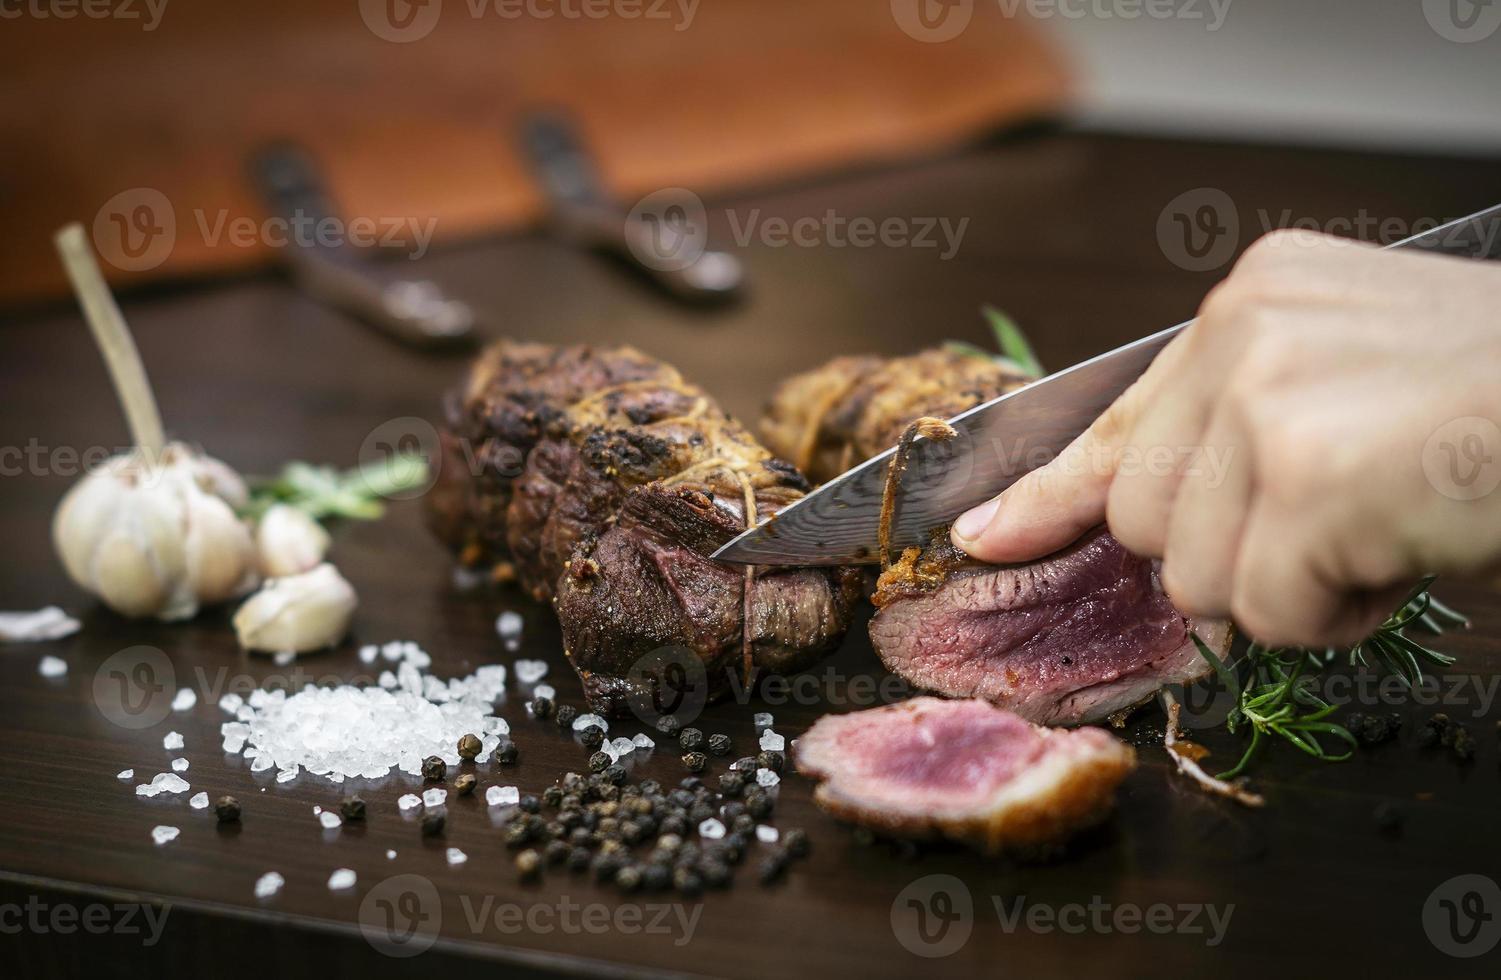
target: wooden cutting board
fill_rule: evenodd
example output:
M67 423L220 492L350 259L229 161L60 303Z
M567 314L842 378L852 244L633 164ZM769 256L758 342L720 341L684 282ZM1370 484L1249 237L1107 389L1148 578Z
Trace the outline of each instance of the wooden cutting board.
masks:
M227 270L265 261L265 234L234 235L235 223L261 219L244 179L246 155L265 141L289 137L307 143L324 165L346 218L431 221L439 243L533 220L542 203L514 147L519 117L537 107L564 107L575 117L613 189L632 197L669 185L707 191L932 150L991 128L1056 111L1066 98L1066 75L1057 56L1028 23L1005 18L996 4L975 4L958 36L932 44L907 4L855 0L617 0L605 10L641 9L640 18L568 16L563 12L600 8L593 0L526 0L552 17L518 16L515 0L265 0L251 4L166 4L155 23L146 0L131 0L140 18L6 20L0 46L0 202L10 227L0 246L0 297L43 297L64 285L47 236L67 220L89 223L116 282Z

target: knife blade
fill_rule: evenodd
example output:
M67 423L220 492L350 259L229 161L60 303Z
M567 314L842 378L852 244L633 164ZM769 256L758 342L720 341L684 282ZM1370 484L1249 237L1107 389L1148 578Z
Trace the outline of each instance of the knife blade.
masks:
M1097 356L969 410L949 420L958 435L945 443L920 437L911 445L900 487L900 502L890 533L894 549L926 544L932 531L948 523L964 511L1000 493L1026 473L1052 460L1132 384L1175 336L1194 322L1190 320ZM760 526L739 535L712 554L716 560L756 565L835 565L879 562L878 527L887 467L895 449L889 449L855 467L782 510ZM1501 259L1501 209L1499 205L1389 245L1484 259Z

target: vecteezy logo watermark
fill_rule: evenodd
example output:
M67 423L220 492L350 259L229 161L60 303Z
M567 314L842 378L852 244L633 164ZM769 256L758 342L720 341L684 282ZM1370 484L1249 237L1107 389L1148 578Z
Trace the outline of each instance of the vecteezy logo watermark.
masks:
M683 31L691 27L700 0L464 0L465 13L474 21L490 15L506 20L600 20L609 19L670 21L674 31ZM381 38L394 43L407 43L420 40L432 33L442 15L442 0L358 0L361 17L368 29Z
M479 933L489 926L504 934L625 935L671 936L673 945L680 947L691 942L703 910L702 904L654 903L576 902L566 895L551 901L526 904L499 902L490 894L477 903L465 894L459 898L470 932Z
M1421 458L1424 474L1433 488L1448 498L1459 501L1473 501L1489 495L1501 485L1501 426L1487 418L1470 416L1453 419L1436 429L1425 442Z
M1422 925L1431 943L1441 952L1454 958L1475 958L1491 952L1501 940L1501 889L1493 879L1481 874L1462 874L1449 879L1435 888L1422 908Z
M732 210L726 212L732 235L737 245L743 248L755 241L768 248L798 247L869 248L877 245L892 248L939 249L938 257L942 262L953 258L961 244L970 219L965 217L956 220L938 216L888 216L879 219L868 216L844 216L829 208L822 216L779 217L763 218L760 209L753 209L743 217Z
M1422 4L1424 16L1433 30L1446 40L1463 44L1473 43L1489 39L1501 26L1501 3L1496 0L1423 0Z
M1050 18L1136 21L1142 19L1159 20L1206 21L1206 31L1217 32L1224 24L1234 0L997 0L1002 12L1008 17L1016 17L1020 12L1033 19L1045 20Z
M626 242L634 257L646 267L666 271L679 271L692 265L705 253L708 239L707 213L701 199L692 191L679 187L657 190L637 202L627 215L625 229Z
M92 935L140 936L143 947L152 947L159 941L171 909L169 903L159 906L142 903L91 903L80 905L69 903L48 903L33 895L23 903L0 903L0 935L17 935L24 932L36 935L74 935L81 932Z
M160 649L142 645L122 649L103 661L95 672L92 688L93 699L96 707L105 719L123 728L137 730L157 725L169 715L176 686L175 670L169 658Z
M1216 728L1223 724L1240 701L1241 687L1237 674L1227 666L1222 666L1196 681L1169 684L1158 694L1166 713L1168 695L1180 705L1179 726L1185 729L1205 729Z
M176 239L176 215L170 200L160 191L152 188L139 187L122 191L106 201L96 214L92 228L95 247L106 261L123 271L142 271L159 266L171 255Z
M1009 934L1021 930L1042 934L1057 932L1073 935L1086 933L1134 935L1144 932L1160 935L1179 935L1201 937L1205 947L1217 947L1222 943L1235 909L1234 903L1221 906L1210 903L1155 903L1145 906L1135 903L1112 903L1097 895L1087 903L1069 903L1058 905L1028 902L1025 894L1008 901L999 896L991 896L1002 930Z
M971 935L974 924L974 903L971 893L963 881L953 875L935 874L917 879L904 888L892 903L890 914L891 927L896 940L909 952L924 958L939 958L949 956L963 947Z
M418 955L430 948L436 942L442 923L441 900L436 886L426 877L415 874L402 874L386 878L378 883L367 892L360 905L358 920L361 933L375 950L395 958L406 958Z
M966 29L973 15L974 0L890 0L890 7L893 18L902 31L912 38L925 43L939 43L953 39Z
M439 435L434 427L424 419L408 416L389 420L376 427L363 441L358 454L359 474L371 492L390 499L415 499L426 493L436 482L441 461ZM392 471L411 466L426 466L425 477L416 481L400 479L404 474Z
M706 704L708 695L708 679L704 663L691 649L681 646L664 646L653 650L636 660L627 675L629 691L627 701L633 713L645 724L654 725L661 717L673 717L679 724L687 725L697 718Z
M70 20L79 17L97 20L109 19L139 21L143 32L152 32L158 27L165 12L168 0L0 0L0 20L14 20L26 18L41 20Z
M1174 198L1162 209L1157 220L1156 233L1160 249L1170 262L1186 271L1199 272L1216 269L1228 263L1235 253L1239 238L1239 217L1234 202L1226 192L1218 188L1202 187L1186 191Z
M175 209L169 199L158 189L137 187L113 195L96 213L92 228L95 247L107 263L126 271L144 271L158 267L170 258L182 233L194 233L203 247L247 249L267 246L272 248L349 246L399 251L412 260L421 259L429 249L439 220L434 217L395 216L342 218L301 213L261 218L231 215L227 208L211 212L201 208L191 211L191 222L180 227Z

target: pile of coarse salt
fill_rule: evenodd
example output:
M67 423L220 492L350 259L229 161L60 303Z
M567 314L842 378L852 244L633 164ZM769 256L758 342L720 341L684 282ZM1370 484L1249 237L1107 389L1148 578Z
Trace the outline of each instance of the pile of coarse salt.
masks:
M506 670L502 665L481 666L470 676L445 681L422 671L432 659L413 642L384 644L379 653L398 664L395 672L383 670L376 685L322 687L309 684L293 695L283 690L257 690L244 700L227 695L220 707L235 714L235 720L221 725L224 751L249 758L252 771L306 772L338 783L349 777L380 778L393 769L419 776L423 759L435 755L451 766L460 764L457 745L461 735L479 734L483 747L475 762L485 763L510 729L505 720L493 714L493 701L505 690Z

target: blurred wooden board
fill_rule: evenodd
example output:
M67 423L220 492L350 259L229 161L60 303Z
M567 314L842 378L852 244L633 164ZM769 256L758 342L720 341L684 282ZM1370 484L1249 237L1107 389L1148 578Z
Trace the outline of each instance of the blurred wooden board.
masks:
M64 285L47 238L56 227L75 218L95 227L97 243L117 281L228 270L265 260L265 235L232 241L228 223L262 217L244 182L246 155L268 139L292 138L308 144L323 163L346 218L434 221L438 241L461 239L535 219L541 201L514 148L518 119L537 107L563 107L575 117L612 187L629 200L662 187L683 186L703 193L870 161L931 152L990 129L1056 112L1066 97L1065 73L1055 55L1026 22L1006 19L995 4L979 4L962 34L941 43L924 43L903 31L885 0L611 0L602 9L641 10L641 17L564 15L602 7L598 0L430 0L264 0L254 3L167 4L153 23L146 0L132 0L143 19L6 19L0 39L0 198L9 226L0 248L0 297L46 296ZM551 17L514 16L518 8L555 12Z

